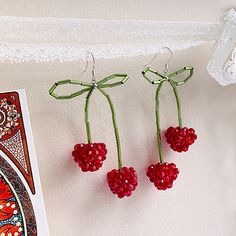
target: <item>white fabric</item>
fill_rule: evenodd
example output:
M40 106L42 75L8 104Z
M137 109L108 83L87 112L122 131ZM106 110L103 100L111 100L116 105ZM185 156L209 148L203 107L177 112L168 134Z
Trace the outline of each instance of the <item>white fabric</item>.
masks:
M216 79L219 83L223 85L227 85L232 83L236 83L236 14L235 10L231 9L218 23L218 34L216 34L221 36L216 38L216 44L215 51L208 65L208 70L211 76Z
M32 60L45 62L55 60L59 60L65 62L86 58L88 50L93 52L95 58L108 58L125 57L141 55L145 55L164 52L163 47L169 47L172 51L185 49L209 42L216 42L216 49L208 67L209 72L220 84L224 85L236 82L236 60L235 56L236 30L236 11L232 9L216 24L212 23L194 22L172 22L150 21L121 21L66 18L40 18L18 17L0 17L0 61L9 60L15 62L22 62Z
M46 61L58 59L62 61L71 61L87 57L87 50L91 50L96 58L112 58L124 56L149 55L161 51L163 46L167 46L173 50L189 48L215 39L216 31L216 24L208 23L184 22L135 21L89 20L66 18L37 18L15 17L0 17L0 30L2 33L0 39L0 46L1 52L0 57L1 61L7 59L19 62L33 59L37 61Z

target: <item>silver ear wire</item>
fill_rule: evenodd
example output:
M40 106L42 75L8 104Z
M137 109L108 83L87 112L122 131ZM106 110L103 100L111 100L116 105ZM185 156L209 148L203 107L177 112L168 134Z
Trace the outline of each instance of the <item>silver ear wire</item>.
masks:
M169 64L172 58L173 58L173 54L172 50L168 47L163 47L161 48L166 49L170 52L170 56L169 58L165 64L164 68L165 67L164 73L166 73L164 74L168 73L169 69ZM159 53L156 53L153 57L148 63L143 66L146 67L149 65L155 60Z
M88 68L89 58L89 54L91 57L93 62L92 73L92 82L95 88L96 86L97 88L97 84L95 74L95 59L93 53L90 51L88 51L87 56L86 64L85 68L82 72L83 75L87 70Z
M172 50L168 47L163 47L163 49L167 49L170 53L170 57L165 64L165 69L164 73L167 74L169 70L169 64L172 58L173 58L173 54Z

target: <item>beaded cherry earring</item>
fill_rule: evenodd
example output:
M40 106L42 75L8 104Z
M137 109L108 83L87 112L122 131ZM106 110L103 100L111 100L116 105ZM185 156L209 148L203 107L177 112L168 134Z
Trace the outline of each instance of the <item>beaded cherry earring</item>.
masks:
M107 151L105 143L93 143L91 139L91 132L89 120L89 109L90 99L94 89L97 89L106 99L110 108L112 116L112 121L116 140L118 163L118 169L114 169L107 173L107 181L110 188L113 193L118 195L119 198L122 198L126 196L130 196L137 186L138 182L137 178L137 174L133 167L123 167L122 165L120 140L116 118L114 106L110 96L104 89L109 88L115 87L124 84L128 79L128 74L113 74L104 78L99 81L96 80L95 75L95 60L93 54L89 52L93 60L92 79L91 83L74 80L64 80L56 82L49 90L49 94L55 98L62 100L67 99L71 99L81 95L87 93L85 105L85 122L87 137L87 143L76 144L72 153L74 160L84 172L91 171L89 172L97 171L103 164L103 162L106 158ZM79 91L69 95L60 96L55 93L56 88L61 85L65 85L66 84L79 85L86 88ZM109 83L107 82L115 79L115 82ZM88 64L88 59L87 61L86 68L84 72L87 70Z
M167 142L174 151L181 152L186 152L191 144L193 144L197 137L193 128L182 127L182 123L181 106L179 97L177 91L177 87L184 84L192 77L193 73L193 67L189 66L178 70L172 73L169 73L168 64L172 58L173 54L171 50L167 47L163 47L171 53L170 59L168 61L165 65L165 70L163 75L156 70L146 66L149 64L155 59L157 55L155 55L151 61L147 64L142 72L144 78L150 83L158 86L156 91L155 106L157 133L157 140L160 162L149 166L147 171L147 175L152 183L153 182L157 189L161 190L165 190L172 187L174 181L177 177L179 173L178 169L174 163L163 162L163 156L162 143L160 123L160 92L164 82L168 82L171 86L173 90L175 96L178 114L178 126L174 128L175 127L170 127L166 130L165 135ZM186 71L190 74L184 79L180 81L176 81L172 79L172 78ZM153 80L147 76L148 72L152 73L161 78L157 80Z

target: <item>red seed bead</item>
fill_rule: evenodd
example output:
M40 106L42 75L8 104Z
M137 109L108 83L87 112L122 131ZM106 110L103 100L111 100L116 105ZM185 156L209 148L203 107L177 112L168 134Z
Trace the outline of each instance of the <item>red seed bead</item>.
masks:
M179 173L179 171L175 164L173 163L168 163L164 162L166 163L158 163L154 165L150 165L148 168L147 173L147 175L152 183L154 183L155 187L159 190L165 190L172 187L173 186L173 182L175 181Z
M76 144L72 153L72 155L74 158L74 160L79 166L83 172L87 172L88 171L93 172L99 169L103 164L103 162L106 158L107 151L106 146L104 143L92 143L86 144L82 143L80 144Z
M107 173L107 179L108 185L113 194L117 194L119 198L127 197L131 196L132 193L136 188L138 184L137 174L134 168L132 167L122 167L120 170L114 169L111 171Z
M189 147L189 146L193 144L197 138L197 134L196 136L195 131L193 128L182 127L184 128L176 127L169 127L166 132L165 135L167 143L171 145L169 146L175 151L180 152L184 152L188 151Z

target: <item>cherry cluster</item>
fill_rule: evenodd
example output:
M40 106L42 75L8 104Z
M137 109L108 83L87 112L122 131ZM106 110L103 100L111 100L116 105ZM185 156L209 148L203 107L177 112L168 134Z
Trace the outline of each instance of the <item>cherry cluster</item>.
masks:
M188 151L189 147L189 146L193 144L197 138L197 136L194 129L185 127L181 128L179 126L177 127L169 127L166 132L165 135L167 143L171 145L169 146L175 151L180 152L184 152Z
M152 183L154 183L155 187L159 190L165 190L172 187L173 185L174 179L175 181L179 173L179 171L175 164L173 163L169 163L165 162L163 163L158 163L154 165L150 165L148 168L147 173L147 175Z
M169 163L166 162L162 163L158 163L154 165L149 166L147 171L147 175L152 183L154 183L155 187L159 190L165 190L171 188L179 173L178 169L174 163ZM189 147L189 146L193 144L197 138L197 136L194 129L185 127L181 128L179 126L177 127L169 127L165 133L166 140L167 142L174 151L180 152L184 152L188 151Z
M93 172L98 170L103 164L103 162L106 158L107 151L105 143L90 143L86 144L82 143L80 144L76 144L72 153L74 160L79 166L83 172ZM127 168L129 167L123 167L120 169L114 169L107 173L107 179L108 185L113 193L117 195L120 198L131 196L132 193L136 188L138 184L137 175L136 171L133 167Z
M134 168L133 167L127 168L129 167L124 167L119 170L115 169L107 173L107 179L108 185L113 193L118 195L119 198L122 198L126 196L131 196L132 193L136 188L138 184L137 174Z
M87 172L88 171L93 172L98 170L103 164L103 162L106 158L107 151L106 146L104 143L90 143L86 144L82 143L80 144L76 144L72 153L74 160L79 166L83 172Z

